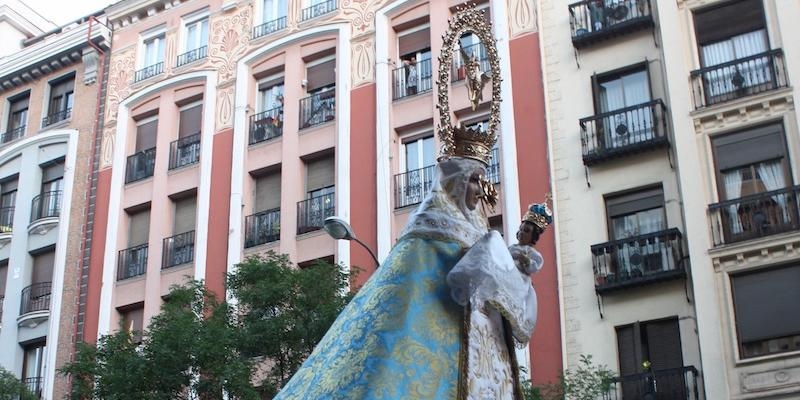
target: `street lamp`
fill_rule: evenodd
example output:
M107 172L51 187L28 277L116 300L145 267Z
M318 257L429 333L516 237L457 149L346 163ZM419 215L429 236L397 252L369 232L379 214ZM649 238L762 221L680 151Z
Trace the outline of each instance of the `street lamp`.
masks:
M353 240L359 244L368 251L376 263L376 267L381 266L376 256L370 248L356 237L350 225L344 219L334 216L325 218L323 228L331 237L337 240Z

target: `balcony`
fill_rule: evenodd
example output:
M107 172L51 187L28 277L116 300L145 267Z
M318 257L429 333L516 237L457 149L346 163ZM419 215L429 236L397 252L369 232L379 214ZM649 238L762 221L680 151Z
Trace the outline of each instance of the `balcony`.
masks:
M261 112L250 117L250 125L249 144L251 145L269 140L281 136L283 131L283 107L282 106Z
M573 46L578 49L583 48L602 41L634 32L654 27L654 22L650 0L585 0L569 5L570 23Z
M480 64L480 68L485 74L491 71L488 55L485 46L481 43L463 47L462 50L467 56L476 58ZM451 76L452 76L451 81L454 82L466 79L466 70L465 61L463 58L462 52L457 52L453 54L453 58Z
M148 251L148 244L143 244L119 251L118 260L117 280L119 281L131 278L145 274L147 265Z
M691 365L682 367L642 373L612 378L612 390L602 398L609 400L624 399L680 400L699 400L698 375L697 369Z
M136 83L159 75L163 73L164 69L164 61L148 66L136 71L134 77L134 83Z
M669 146L667 127L666 108L661 99L649 101L649 102L580 119L582 151L584 165L591 166L612 159Z
M798 203L798 196L800 192L800 185L777 190L760 193L709 205L709 211L712 222L713 239L715 246L745 241L797 230L800 229L800 207Z
M297 235L318 230L322 228L325 218L335 215L335 192L327 194L301 201L297 205Z
M409 68L405 65L395 69L392 73L393 75L393 100L397 100L414 95L431 91L433 82L432 75L432 68L431 59L425 59L416 62L416 79L409 79Z
M0 144L5 144L14 141L23 137L27 126L23 125L16 128L7 131L0 136Z
M335 116L335 90L332 89L320 92L299 100L300 110L300 129L304 129L334 120Z
M60 214L62 193L61 191L52 191L43 193L33 198L32 202L31 217L31 223L48 218L58 218Z
M782 49L775 49L767 52L712 66L690 72L696 108L711 106L745 97L774 90L788 86L788 81Z
M15 207L13 205L8 207L0 207L0 235L10 233L13 231L13 224Z
M52 285L51 282L39 282L31 285L23 289L20 310L20 316L40 311L48 311L50 306L51 292Z
M23 383L34 396L39 399L44 398L42 397L43 381L43 377L39 376L40 377L34 377L24 378L22 381Z
M302 9L301 16L301 22L322 16L326 14L334 12L337 8L337 4L336 0L328 0Z
M201 134L197 133L189 136L183 137L170 143L170 154L169 169L171 170L196 163L199 161L200 153L200 146ZM149 174L152 175L152 170Z
M70 118L72 109L68 107L67 109L52 113L43 118L42 123L43 128L54 124L58 122L64 121Z
M287 16L283 16L279 18L271 21L269 21L254 27L252 37L254 39L285 29L287 24Z
M487 168L487 178L491 183L496 184L500 184L500 178L499 155L499 148L494 148L491 150L489 164Z
M193 259L195 243L195 232L194 230L163 239L163 248L162 269L165 269L180 265L192 263Z
M394 175L395 203L395 209L406 207L420 203L431 188L433 184L433 180L435 172L435 165L426 167Z
M668 280L678 279L686 276L686 266L685 261L687 257L681 232L676 227L666 230L612 241L591 246L596 292L600 294L633 287L638 287Z
M276 208L269 210L260 212L246 217L245 222L245 243L244 247L248 248L267 243L278 241L280 237L280 208Z
M186 52L177 56L176 67L180 67L199 60L207 58L208 47L207 45Z
M155 146L154 148L143 150L127 157L125 183L127 184L145 179L152 176L153 177L156 151Z

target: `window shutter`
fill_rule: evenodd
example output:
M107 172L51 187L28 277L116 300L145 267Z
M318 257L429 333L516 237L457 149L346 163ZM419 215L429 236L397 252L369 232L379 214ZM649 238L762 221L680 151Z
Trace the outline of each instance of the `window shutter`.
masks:
M33 265L33 269L32 284L47 282L51 282L52 280L55 251L50 251L34 256Z
M741 34L764 28L764 12L761 0L745 0L734 2L730 2L720 7L715 7L696 12L694 16L696 34L698 44L704 45L716 42Z
M280 207L281 185L281 175L278 173L274 173L257 178L256 183L255 202L255 212L265 211Z
M179 126L179 138L190 136L201 132L202 118L202 104L180 111Z
M733 293L736 322L740 342L751 342L800 334L800 304L800 265L786 267L746 274L737 275L732 278Z
M143 329L143 307L137 307L123 312L123 328L129 331L136 331L141 333Z
M323 87L335 84L336 80L335 74L336 60L334 59L315 65L307 67L307 85L306 90L310 92Z
M156 118L155 120L138 125L137 130L136 145L135 149L137 152L147 150L156 147L158 121Z
M430 28L425 28L399 37L398 41L399 53L401 57L408 55L415 55L417 51L430 48Z
M11 114L25 110L29 108L29 96L26 94L24 97L15 99L11 101L9 114Z
M668 320L648 322L645 326L647 341L648 352L652 370L659 370L683 367L682 350L678 320L678 318Z
M149 238L150 209L133 214L131 214L129 218L129 236L128 245L131 247L148 243Z
M63 178L64 170L64 161L60 161L43 168L42 175L42 182L49 182Z
M624 195L607 198L606 201L607 212L609 218L631 214L640 211L656 208L663 207L664 203L663 196L663 188L657 187Z
M753 164L764 161L784 158L786 153L783 137L783 129L780 123L727 135L714 139L715 160L719 171L724 171L729 169Z
M175 201L174 228L173 234L179 234L188 232L195 229L196 221L196 197L190 197Z
M617 327L618 357L619 357L620 373L623 376L633 374L638 372L638 362L636 354L636 340L634 332L634 325L627 325L629 326Z
M5 194L7 194L16 191L18 187L18 179L14 179L6 181L0 183L0 193Z
M68 78L63 80L51 83L51 90L50 97L51 99L56 97L61 96L67 93L73 92L74 88L74 77Z
M327 157L312 161L307 164L307 192L335 185L335 165L333 157Z

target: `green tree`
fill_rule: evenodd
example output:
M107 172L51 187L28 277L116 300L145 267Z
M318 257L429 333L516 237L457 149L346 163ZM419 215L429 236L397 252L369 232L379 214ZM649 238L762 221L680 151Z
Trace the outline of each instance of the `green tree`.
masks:
M528 378L522 379L522 388L524 400L598 400L611 391L613 382L614 373L604 365L595 365L591 355L581 355L576 368L565 370L557 383L534 386ZM521 376L527 376L526 371L521 367Z
M39 398L27 388L27 386L12 373L1 367L0 368L0 400L35 400Z

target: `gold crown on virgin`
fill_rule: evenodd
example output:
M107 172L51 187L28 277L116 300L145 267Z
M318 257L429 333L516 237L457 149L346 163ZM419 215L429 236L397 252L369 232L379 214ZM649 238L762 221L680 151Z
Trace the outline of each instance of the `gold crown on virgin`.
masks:
M529 206L528 211L524 215L522 221L532 223L542 230L543 230L553 222L553 215L546 201L542 203L534 203Z

